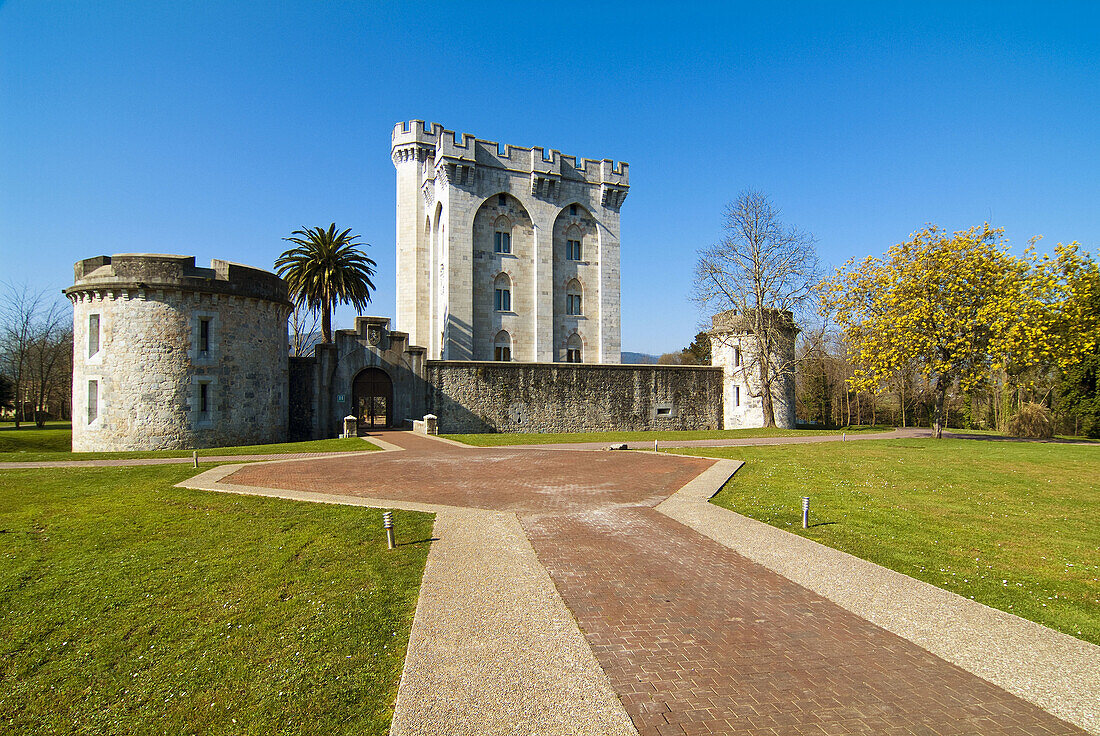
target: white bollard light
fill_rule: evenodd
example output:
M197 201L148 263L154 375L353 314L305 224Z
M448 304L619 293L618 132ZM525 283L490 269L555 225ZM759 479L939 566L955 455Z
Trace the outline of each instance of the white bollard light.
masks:
M804 529L808 528L809 513L810 497L802 497L802 528Z
M385 531L387 541L388 549L394 549L396 545L395 542L395 534L393 526L393 513L388 511L383 513L383 524Z

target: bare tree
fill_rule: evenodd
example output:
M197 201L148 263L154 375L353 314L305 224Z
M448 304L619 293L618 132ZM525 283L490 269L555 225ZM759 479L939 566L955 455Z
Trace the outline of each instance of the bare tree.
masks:
M718 243L700 250L696 266L694 299L707 318L728 311L748 329L752 347L748 371L758 375L759 385L749 388L750 395L761 398L765 426L775 426L773 388L779 380L793 379L795 362L774 359L788 350L793 319L804 316L809 310L819 278L818 262L812 235L781 223L779 211L761 191L747 190L725 208L724 237Z
M44 421L44 415L50 395L57 395L59 385L71 383L72 319L66 303L47 299L47 291L34 291L26 284L6 283L4 287L4 295L0 302L0 365L3 371L12 381L15 395L15 427L27 420L26 409L28 404L32 405L33 419L40 426Z
M306 302L297 302L289 318L291 356L297 357L306 355L313 345L318 342L318 330L319 310L311 309Z

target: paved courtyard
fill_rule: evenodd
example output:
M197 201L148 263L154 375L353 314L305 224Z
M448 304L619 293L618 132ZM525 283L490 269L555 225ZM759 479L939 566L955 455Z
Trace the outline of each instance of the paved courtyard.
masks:
M667 455L518 448L462 448L407 433L389 433L384 438L405 450L298 462L245 466L224 480L232 484L477 508L513 512L640 734L652 734L1084 734L1082 730L879 627L662 514L652 508L711 466L712 460Z

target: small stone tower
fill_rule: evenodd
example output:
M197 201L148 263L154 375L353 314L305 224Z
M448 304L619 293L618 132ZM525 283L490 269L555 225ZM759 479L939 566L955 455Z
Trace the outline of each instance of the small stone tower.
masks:
M285 282L270 272L214 259L210 268L196 268L194 257L153 254L123 254L85 259L75 264L75 284L64 291L74 306L73 451L185 449L285 441L287 432L288 382L287 318L291 307Z
M724 372L723 404L724 408L723 427L727 429L764 427L764 415L757 342L754 332L756 327L751 317L731 310L715 315L712 320L713 326L709 334L711 342L712 365L722 367ZM776 426L783 428L794 428L796 424L796 387L794 371L796 337L799 331L791 313L772 310L765 314L764 327L773 346L767 359L776 378L772 386L771 395Z

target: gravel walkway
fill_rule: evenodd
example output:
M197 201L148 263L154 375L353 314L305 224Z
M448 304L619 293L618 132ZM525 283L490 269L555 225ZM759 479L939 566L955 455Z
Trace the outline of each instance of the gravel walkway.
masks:
M188 488L316 502L423 511L436 514L432 546L428 556L391 727L391 736L466 735L564 736L595 734L610 736L638 736L634 726L574 620L523 533L515 514L409 501L238 485L225 480L247 465L225 465L207 471L179 485ZM405 449L387 442L385 451Z

